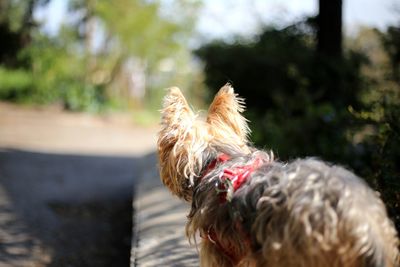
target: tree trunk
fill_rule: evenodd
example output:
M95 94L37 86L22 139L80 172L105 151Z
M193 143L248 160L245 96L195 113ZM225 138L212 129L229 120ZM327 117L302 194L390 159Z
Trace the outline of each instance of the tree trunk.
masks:
M318 30L317 35L318 44L317 48L319 53L323 54L329 57L342 57L342 0L319 0Z

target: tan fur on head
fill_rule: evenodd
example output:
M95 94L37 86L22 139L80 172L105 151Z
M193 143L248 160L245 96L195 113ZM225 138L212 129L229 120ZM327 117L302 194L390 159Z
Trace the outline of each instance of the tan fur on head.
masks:
M214 147L227 142L232 146L245 152L250 151L247 147L249 129L247 125L246 120L240 113L244 110L243 100L237 97L231 86L228 84L221 88L210 106L206 120L199 119L197 114L192 111L180 90L176 87L170 88L166 97L165 95L162 112L161 129L158 140L158 151L160 167L160 175L163 182L175 195L189 201L191 198L192 190L195 180L200 174L204 166L203 157L204 153L211 153L214 149Z

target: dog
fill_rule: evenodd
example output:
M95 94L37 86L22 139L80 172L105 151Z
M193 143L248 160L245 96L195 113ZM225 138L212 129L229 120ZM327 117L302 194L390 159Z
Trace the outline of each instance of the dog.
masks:
M190 241L200 239L200 266L205 267L223 267L234 266L258 267L262 266L275 267L399 267L399 242L396 231L378 194L368 187L365 182L343 167L329 164L313 158L295 160L289 163L283 163L274 159L273 153L252 148L248 137L250 130L242 113L245 107L244 100L235 94L231 85L227 84L220 89L209 108L207 116L202 118L192 110L178 88L170 88L164 99L158 143L158 154L161 180L171 193L192 204L186 227L186 233Z

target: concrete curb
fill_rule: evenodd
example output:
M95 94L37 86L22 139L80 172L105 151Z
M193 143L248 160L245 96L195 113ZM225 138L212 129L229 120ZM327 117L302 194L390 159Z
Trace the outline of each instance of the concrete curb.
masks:
M134 212L133 225L133 232L130 267L137 267L168 266L175 267L186 267L199 266L198 259L198 254L195 246L191 246L185 236L185 229L186 217L189 207L179 200L171 195L161 184L156 167L156 162L154 155L152 159L144 162L152 162L153 166L144 166L143 171L137 185L135 186L133 206Z

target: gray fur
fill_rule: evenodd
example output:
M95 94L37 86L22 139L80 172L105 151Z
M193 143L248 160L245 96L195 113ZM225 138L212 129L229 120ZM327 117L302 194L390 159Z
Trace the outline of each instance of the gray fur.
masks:
M314 159L296 160L287 164L271 160L270 154L264 152L256 151L248 155L235 154L232 159L218 166L204 177L195 187L192 202L192 207L187 228L189 234L199 230L204 236L211 227L220 235L220 240L231 239L231 235L238 235L239 242L243 242L243 233L238 233L237 226L238 220L243 227L244 235L250 238L252 251L248 253L249 264L244 266L250 266L251 259L258 258L254 266L321 266L321 256L326 254L327 266L395 266L398 240L392 223L387 217L384 205L375 192L368 187L365 182L346 169ZM257 157L265 158L265 163L253 173L246 183L234 193L233 199L222 204L216 188L220 182L220 175L224 169L247 164ZM354 261L352 265L347 261Z

